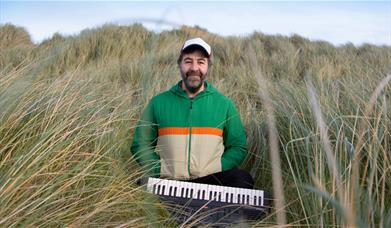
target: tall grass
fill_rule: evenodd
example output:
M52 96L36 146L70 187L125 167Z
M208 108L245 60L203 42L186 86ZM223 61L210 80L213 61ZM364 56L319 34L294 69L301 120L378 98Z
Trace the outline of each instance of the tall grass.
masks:
M157 34L148 31L140 25L126 26L106 25L96 29L83 31L79 36L65 37L59 34L39 44L32 44L24 30L10 25L2 25L0 42L0 226L116 226L123 227L176 226L160 204L135 183L143 172L130 155L129 146L140 112L152 96L171 87L179 78L176 61L180 46L187 37L201 36L210 43L214 51L213 65L209 77L211 83L236 102L246 130L249 146L249 153L243 165L255 178L256 187L270 192L282 200L265 219L249 224L255 226L289 225L294 226L332 226L391 227L391 158L390 149L391 89L389 77L391 62L391 46L380 47L368 44L359 47L349 44L337 47L322 41L312 42L297 35L289 37L267 35L256 33L246 37L221 37L199 28L186 27Z
M15 102L12 108L2 115L0 128L1 160L0 166L1 172L0 202L2 206L0 210L2 226L60 226L64 225L77 226L89 226L120 225L125 223L132 227L146 221L144 206L145 193L135 185L138 170L132 161L125 165L123 155L127 148L129 132L135 122L136 108L131 108L133 91L113 91L111 86L106 83L97 84L92 80L81 79L78 71L76 71L55 80L50 83L40 81L32 84Z

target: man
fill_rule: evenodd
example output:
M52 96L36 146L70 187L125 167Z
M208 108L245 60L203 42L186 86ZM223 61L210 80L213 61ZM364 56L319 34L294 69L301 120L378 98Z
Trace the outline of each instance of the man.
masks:
M206 80L211 64L212 51L210 45L200 38L195 38L186 41L182 47L177 62L182 80L169 90L153 97L144 111L135 132L131 150L139 164L147 168L152 176L158 176L164 178L189 181L193 182L247 188L253 188L253 179L248 173L238 168L246 156L247 145L245 133L238 113L232 101L220 93Z

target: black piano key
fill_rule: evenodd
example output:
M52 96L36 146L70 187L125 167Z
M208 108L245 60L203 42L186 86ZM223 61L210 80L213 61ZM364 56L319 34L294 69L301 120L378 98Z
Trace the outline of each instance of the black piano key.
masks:
M156 189L156 185L153 185L152 189L152 193L157 194Z
M159 185L157 185L157 194L160 194L161 186Z

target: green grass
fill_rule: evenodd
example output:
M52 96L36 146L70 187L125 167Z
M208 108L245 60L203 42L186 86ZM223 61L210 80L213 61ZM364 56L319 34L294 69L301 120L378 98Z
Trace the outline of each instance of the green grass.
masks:
M208 80L236 103L245 126L249 145L249 153L242 167L254 176L257 188L269 191L281 202L267 218L249 225L268 226L287 223L291 226L328 226L391 227L391 85L390 81L391 47L366 44L359 47L348 44L338 47L322 41L313 42L299 36L272 36L256 33L246 37L221 37L199 28L186 27L158 34L148 31L140 25L126 26L107 25L68 37L57 34L39 44L33 44L25 30L11 25L0 25L0 227L29 226L49 227L66 226L118 226L127 227L176 226L159 203L135 183L143 172L130 155L129 148L135 127L141 111L152 96L169 88L180 79L176 63L180 45L188 37L201 36L210 43L214 51L213 66Z

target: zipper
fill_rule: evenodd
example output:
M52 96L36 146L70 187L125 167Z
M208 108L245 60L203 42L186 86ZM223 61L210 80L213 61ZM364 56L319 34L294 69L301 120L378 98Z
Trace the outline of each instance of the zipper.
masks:
M189 141L188 158L188 172L189 178L191 175L190 169L190 165L191 155L190 157L191 152L191 148L192 134L192 114L193 102L193 98L190 98L189 113L188 119L189 127Z

